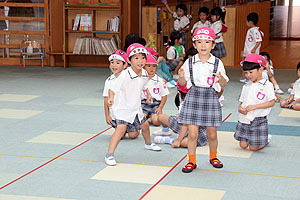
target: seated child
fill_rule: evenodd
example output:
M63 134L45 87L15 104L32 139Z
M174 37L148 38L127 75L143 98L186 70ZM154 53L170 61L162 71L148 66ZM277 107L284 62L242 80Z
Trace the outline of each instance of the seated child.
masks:
M178 148L180 147L187 148L188 140L188 131L187 126L182 124L178 122L178 116L169 116L164 114L160 114L158 117L159 122L165 126L166 126L173 130L173 132L179 134L178 136L173 138L164 136L157 136L153 139L155 143L160 143L171 144L173 148ZM181 106L188 91L185 84L185 86L180 86L177 81L178 91L178 92L175 98L175 104L179 110L180 113ZM206 133L206 128L204 127L199 126L199 133L197 141L197 146L205 146L208 142L207 136ZM180 98L182 102L180 104Z
M296 110L296 111L300 111L300 61L297 66L297 75L299 79L294 83L293 88L290 95L289 99L280 102L280 106L283 108L288 108Z
M128 57L127 60L130 65L127 69L123 71L115 81L110 85L108 93L109 94L107 103L111 108L113 112L115 120L114 121L116 127L114 132L111 138L109 146L108 151L105 157L105 161L107 165L116 165L116 161L114 157L114 153L120 140L124 135L126 131L137 131L142 129L142 133L145 143L145 149L150 150L156 151L160 151L162 149L151 142L150 131L148 122L145 118L142 110L141 103L141 93L148 81L148 76L147 72L143 68L146 63L146 59L147 51L143 45L136 43L129 45L127 52ZM153 100L148 89L147 91L147 99L149 103Z
M268 122L267 117L275 103L275 95L273 85L269 81L262 78L263 67L265 66L265 59L261 56L257 54L249 54L242 63L244 72L246 77L250 82L244 85L241 93L240 100L240 104L238 109L239 115L239 119L234 136L236 140L240 141L240 147L245 149L249 146L250 151L255 151L259 150L263 148L269 143L271 138L268 134Z
M167 100L167 96L169 93L169 91L164 80L158 76L156 75L157 63L156 58L150 54L149 53L146 57L146 64L144 68L148 74L148 78L149 80L148 82L145 86L142 93L142 102L141 100L143 112L146 118L146 119L150 119L152 124L156 126L160 126L160 122L158 120L158 115L162 113L163 108ZM151 104L147 103L147 99L148 95L147 90L148 89L152 97L153 101Z
M209 15L209 8L205 7L201 7L198 12L199 20L199 21L194 24L192 29L191 30L191 34L193 35L195 30L198 28L205 27L210 27L211 24L207 19Z
M178 78L178 71L181 67L183 65L183 61L185 56L185 49L183 45L182 44L182 35L177 31L173 32L170 35L169 47L167 51L167 63L169 66L171 71L174 71L174 79Z
M259 54L265 58L266 62L265 68L262 74L263 78L267 80L270 80L270 83L271 81L274 87L276 95L277 94L284 94L284 93L280 88L274 76L274 71L273 64L270 58L270 55L266 52L260 52Z

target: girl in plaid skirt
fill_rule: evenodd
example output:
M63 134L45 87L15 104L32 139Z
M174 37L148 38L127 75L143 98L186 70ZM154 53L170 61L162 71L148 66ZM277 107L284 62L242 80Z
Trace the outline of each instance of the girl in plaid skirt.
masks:
M217 157L217 148L218 144L217 133L217 127L221 125L222 116L220 104L218 100L218 97L226 85L229 80L227 76L222 62L209 52L215 47L215 33L211 28L205 27L196 29L194 33L193 39L193 45L199 53L187 60L179 71L179 83L182 87L187 83L187 88L191 88L188 92L179 115L179 123L187 125L189 133L188 138L188 164L181 170L185 173L192 172L196 167L196 149L199 126L206 127L207 135L209 144L210 154L209 162L216 168L222 168L223 166L222 162Z

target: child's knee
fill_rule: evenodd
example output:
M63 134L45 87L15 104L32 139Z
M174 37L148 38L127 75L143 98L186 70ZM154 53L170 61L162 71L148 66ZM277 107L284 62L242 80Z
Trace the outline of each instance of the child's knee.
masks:
M280 103L280 107L284 108L286 103L285 101L281 101Z
M216 140L217 138L217 133L209 133L211 134L207 134L208 141L209 140Z
M139 133L139 131L135 131L133 132L129 132L128 135L129 138L134 139L138 137Z
M248 143L246 142L242 142L244 141L240 142L240 146L242 149L246 149L248 147Z
M158 115L154 114L156 115L152 115L151 117L151 121L154 126L158 126L161 125L158 119Z
M300 111L300 103L296 104L293 106L293 107L295 111Z
M259 146L254 146L250 145L249 148L250 151L256 151L262 148L264 148Z
M149 123L150 122L146 121L144 123L140 125L140 127L142 130L149 129Z

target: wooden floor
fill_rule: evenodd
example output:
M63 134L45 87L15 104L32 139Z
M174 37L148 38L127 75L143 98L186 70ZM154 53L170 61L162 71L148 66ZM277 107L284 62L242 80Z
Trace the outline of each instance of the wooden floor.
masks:
M291 68L295 69L299 61L300 63L300 40L270 40L268 49L264 49L261 51L267 51L270 53L271 59L273 63L275 68Z

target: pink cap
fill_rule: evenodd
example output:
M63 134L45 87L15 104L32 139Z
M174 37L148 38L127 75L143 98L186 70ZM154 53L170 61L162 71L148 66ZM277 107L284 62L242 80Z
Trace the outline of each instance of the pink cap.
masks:
M148 54L148 53L145 47L142 45L138 43L134 43L130 45L127 49L127 53L128 57L130 57L136 54L141 53Z
M201 39L206 40L210 40L214 41L216 37L214 30L208 27L203 27L199 28L194 31L194 35L193 36L192 41L201 40Z
M114 59L120 60L126 63L127 61L127 53L121 50L117 50L115 51L109 56L108 60L110 61Z
M146 49L150 54L154 56L159 55L159 54L154 48L148 47Z
M186 93L190 90L188 89L187 88L187 83L183 86L182 87L179 83L179 81L177 81L177 86L178 90L184 93Z
M147 54L146 59L146 64L153 64L157 65L158 64L156 59L153 55L149 54Z
M266 62L263 56L262 56L258 54L250 54L241 62L241 66L246 60L246 62L250 62L259 64L264 67L266 63Z

